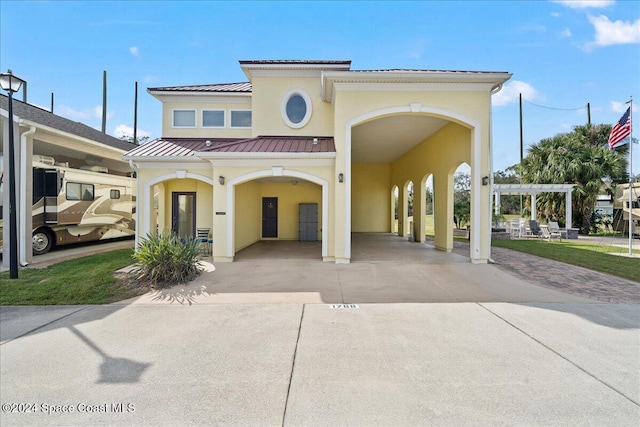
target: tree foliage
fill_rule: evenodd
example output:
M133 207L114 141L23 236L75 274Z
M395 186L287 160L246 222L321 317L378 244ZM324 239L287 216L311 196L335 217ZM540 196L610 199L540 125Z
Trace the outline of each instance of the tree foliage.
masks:
M575 183L572 200L573 224L580 228L580 233L588 233L591 216L599 193L604 191L613 193L614 188L610 186L627 180L626 168L627 164L625 155L628 148L624 146L616 150L608 150L608 136L612 127L608 125L588 125L574 127L573 131L542 140L530 148L521 165L517 167L524 183L550 184ZM539 218L562 222L565 215L564 194L558 193L539 194L537 206Z

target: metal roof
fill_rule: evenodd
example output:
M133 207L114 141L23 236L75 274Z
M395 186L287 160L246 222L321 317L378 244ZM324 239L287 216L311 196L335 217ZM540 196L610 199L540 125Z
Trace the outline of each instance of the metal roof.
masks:
M70 134L85 138L105 145L127 151L138 146L134 144L104 133L82 123L73 121L54 114L46 110L21 101L13 98L13 111L14 115L20 118ZM8 96L0 94L0 109L8 110Z
M159 138L139 146L125 154L126 158L133 157L191 157L206 147L208 140L213 145L225 144L240 140L239 138Z
M159 138L136 148L125 154L124 158L136 158L145 157L149 158L184 157L195 157L200 153L328 153L335 152L335 145L333 137L293 136L259 136L251 139L221 138Z
M350 66L352 60L241 60L238 62L242 65L284 65L312 65L316 64L321 65L346 65Z
M226 93L252 93L252 84L248 82L239 82L237 83L207 84L203 85L174 86L147 88L149 92L157 91L170 92L203 92Z
M335 152L335 145L333 137L293 136L257 136L259 137L232 142L225 144L213 145L200 151L211 152L227 152L246 153L250 152L257 153L318 153Z

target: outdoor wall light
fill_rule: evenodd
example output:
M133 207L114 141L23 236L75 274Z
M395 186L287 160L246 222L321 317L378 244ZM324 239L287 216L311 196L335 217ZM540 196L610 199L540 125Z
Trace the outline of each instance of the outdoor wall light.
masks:
M10 69L6 72L0 74L0 87L4 90L8 92L8 111L9 143L8 161L9 165L9 178L8 182L9 188L9 236L10 238L9 257L10 279L18 279L18 262L17 229L16 202L14 150L14 133L13 100L13 93L19 90L25 81L13 75Z
M344 181L344 175L343 173L339 173L338 177L338 181L341 183L345 182Z
M483 178L482 176L482 185L485 186L489 184L489 178L488 176L484 176Z
M224 185L225 183L225 177L221 175L220 177L219 175L219 181L220 185Z

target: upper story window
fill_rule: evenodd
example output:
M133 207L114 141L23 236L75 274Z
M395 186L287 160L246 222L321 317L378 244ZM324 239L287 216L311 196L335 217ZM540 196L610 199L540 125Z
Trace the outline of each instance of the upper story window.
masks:
M196 127L196 110L173 110L173 127Z
M280 107L282 120L290 127L297 129L306 125L310 119L312 112L312 104L310 96L303 89L298 88L290 90L282 99Z
M252 125L252 114L251 110L231 110L231 128L250 128Z
M202 110L202 126L204 127L225 128L225 110Z

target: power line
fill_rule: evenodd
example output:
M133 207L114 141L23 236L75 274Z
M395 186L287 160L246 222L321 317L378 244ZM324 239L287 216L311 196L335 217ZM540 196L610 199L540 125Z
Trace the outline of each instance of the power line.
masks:
M527 101L525 100L526 103L537 107L551 110L570 111L576 111L585 109L588 106L583 106L576 108L561 108L545 106L533 103L534 102Z

